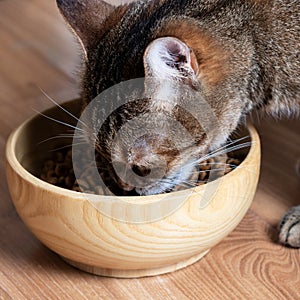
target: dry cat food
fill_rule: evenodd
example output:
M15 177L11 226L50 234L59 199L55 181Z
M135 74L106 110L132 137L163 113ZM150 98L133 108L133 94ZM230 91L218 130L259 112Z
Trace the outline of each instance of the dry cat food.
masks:
M44 162L40 178L45 181L51 184L64 188L76 191L81 192L80 186L84 188L86 192L96 194L109 194L108 190L110 187L104 187L95 185L94 179L96 174L93 174L93 169L86 169L82 175L80 180L76 180L73 169L72 162L72 149L54 151L53 158ZM194 172L189 180L190 184L183 186L177 186L171 191L176 191L197 185L201 185L207 183L208 181L228 173L237 167L241 161L239 158L234 157L234 153L229 153L211 158L209 158L199 164L199 168L195 168ZM131 195L124 191L123 195Z

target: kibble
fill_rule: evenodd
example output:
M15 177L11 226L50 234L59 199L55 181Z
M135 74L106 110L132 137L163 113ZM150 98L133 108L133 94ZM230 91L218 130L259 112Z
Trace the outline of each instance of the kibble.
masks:
M86 169L81 175L81 179L76 180L72 164L72 150L69 149L64 151L58 151L54 152L53 159L47 160L44 163L40 177L43 180L51 184L64 188L79 192L82 192L81 188L83 188L84 192L102 195L109 194L110 187L97 186L94 179L99 175L97 174L92 174L96 171L92 167ZM209 181L217 178L232 171L234 169L241 163L241 160L235 157L233 153L227 153L227 154L208 159L199 163L199 166L194 168L191 176L188 181L189 183L184 185L176 186L171 190L174 191L185 189L192 186L205 184ZM126 195L126 191L124 191L124 195Z

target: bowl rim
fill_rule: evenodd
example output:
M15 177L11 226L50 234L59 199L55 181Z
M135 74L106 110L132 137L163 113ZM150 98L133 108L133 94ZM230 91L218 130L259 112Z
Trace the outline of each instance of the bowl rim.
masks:
M9 164L12 169L24 180L38 188L41 188L49 192L59 195L69 196L75 200L87 200L87 197L85 197L85 193L79 192L56 186L45 181L37 177L24 168L19 161L16 156L15 151L17 141L19 137L21 131L32 121L40 115L36 114L29 118L22 123L15 129L11 133L7 139L5 152L6 164ZM246 125L246 129L248 130L251 142L250 148L245 158L235 169L231 171L227 174L222 176L233 176L239 169L243 168L243 166L257 149L260 145L260 140L259 135L257 131L252 123L248 122ZM126 200L132 200L139 199L139 201L146 199L150 200L161 195L166 195L164 194L154 194L156 195L134 196L116 196L119 198ZM220 178L206 184L178 191L172 192L173 194L184 193L193 189L197 192L201 191L206 186L222 178ZM81 98L76 98L62 103L62 105L67 104L80 99ZM101 196L109 198L117 197L114 195L94 195ZM53 106L41 112L46 113L50 110L54 108Z

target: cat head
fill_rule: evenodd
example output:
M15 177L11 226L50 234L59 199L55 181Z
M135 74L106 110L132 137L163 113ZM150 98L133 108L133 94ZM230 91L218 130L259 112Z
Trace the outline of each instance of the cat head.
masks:
M209 151L222 145L237 125L241 117L250 107L246 90L251 48L245 40L238 49L223 36L222 28L215 31L207 24L194 17L185 1L143 1L128 3L118 6L99 0L57 0L58 7L82 45L85 63L82 94L84 102L84 108L103 91L117 84L131 79L144 77L144 94L139 98L122 105L109 116L99 132L97 126L104 107L112 108L111 99L104 98L99 100L90 115L92 135L96 137L95 149L104 159L106 164L113 164L115 170L109 174L123 189L134 189L140 194L153 194L163 192L188 179L198 159ZM119 130L131 120L139 117L139 122L130 122L121 139L116 139ZM204 16L212 4L208 4L197 14ZM127 93L128 99L135 97L137 92L133 89ZM118 175L122 173L132 173L133 180Z

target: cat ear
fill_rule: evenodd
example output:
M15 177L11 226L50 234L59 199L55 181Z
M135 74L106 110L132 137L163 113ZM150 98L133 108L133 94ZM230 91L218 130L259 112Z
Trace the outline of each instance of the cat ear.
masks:
M199 71L198 63L196 57L194 53L185 43L178 39L173 37L162 37L164 38L159 38L150 43L146 50L144 54L144 64L146 76L164 79L177 80L186 82L197 78Z
M111 12L114 10L115 6L104 1L100 0L56 0L58 8L65 19L69 24L81 43L84 50L88 47L91 40L93 40L98 31L101 29L101 25Z

